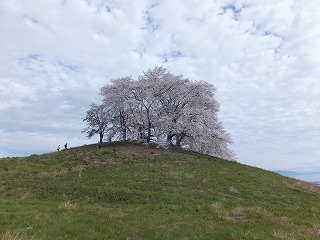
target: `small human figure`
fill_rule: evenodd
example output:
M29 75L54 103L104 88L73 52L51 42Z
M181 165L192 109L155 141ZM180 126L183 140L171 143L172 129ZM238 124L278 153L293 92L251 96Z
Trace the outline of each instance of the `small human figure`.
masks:
M58 151L60 151L60 145L58 145L57 150Z
M65 149L67 149L67 142L64 146Z

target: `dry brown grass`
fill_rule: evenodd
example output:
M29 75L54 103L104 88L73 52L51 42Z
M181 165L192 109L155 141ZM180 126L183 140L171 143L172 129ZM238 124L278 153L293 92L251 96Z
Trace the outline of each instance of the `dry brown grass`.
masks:
M72 211L77 209L77 208L76 204L75 204L68 200L69 201L66 201L62 203L59 205L59 209L64 209Z
M291 219L287 217L281 216L276 216L268 211L264 208L259 207L255 206L239 206L231 210L228 210L224 208L222 203L220 202L215 202L211 204L211 208L215 211L218 217L221 221L241 221L247 219L249 215L253 215L249 213L254 213L259 215L263 218L271 220L274 222L277 222L279 226L284 227L292 226L293 224ZM319 236L320 232L320 226L315 226L312 230L314 233L314 235L318 234Z
M235 220L244 220L246 217L246 208L242 207L239 207L235 209L231 212L230 217Z
M231 186L229 188L229 192L232 193L239 193L239 192L235 187Z
M32 197L32 194L30 192L26 192L22 194L20 198L22 200L28 199Z
M315 238L320 239L320 224L315 224L309 231Z
M10 231L6 231L6 232L0 235L0 240L23 240L24 238L19 233Z
M221 202L215 202L211 204L211 208L214 209L217 214L217 215L221 222L222 221L240 221L246 219L246 211L249 209L246 207L238 207L232 210L229 210L229 211L224 208Z
M285 233L279 230L274 230L273 235L274 239L279 239L292 240L296 240L296 239L293 234L291 234Z
M225 168L217 173L220 175L225 175L229 173L231 171L227 168Z

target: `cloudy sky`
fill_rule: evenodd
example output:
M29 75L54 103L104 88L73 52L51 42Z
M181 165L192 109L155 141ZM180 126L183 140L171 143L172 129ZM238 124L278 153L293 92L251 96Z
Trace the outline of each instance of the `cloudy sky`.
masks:
M64 145L67 141L70 147L97 142L99 137L88 140L81 132L85 126L82 121L90 103L100 103L99 89L112 78L130 75L136 77L149 68L162 65L175 74L181 74L195 81L204 80L214 84L217 89L216 96L221 105L220 119L234 141L232 149L237 153L238 162L267 169L320 169L320 12L317 0L201 0L45 0L0 0L0 157L25 156L55 151L58 144Z

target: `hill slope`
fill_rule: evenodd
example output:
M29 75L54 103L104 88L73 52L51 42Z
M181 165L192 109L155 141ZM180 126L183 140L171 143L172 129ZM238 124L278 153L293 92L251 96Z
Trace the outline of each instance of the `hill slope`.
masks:
M118 143L103 146L100 150L94 145L71 149L55 153L24 158L12 158L0 160L0 222L0 239L320 239L320 188L316 186L259 169L195 153L174 149L164 150L130 143Z

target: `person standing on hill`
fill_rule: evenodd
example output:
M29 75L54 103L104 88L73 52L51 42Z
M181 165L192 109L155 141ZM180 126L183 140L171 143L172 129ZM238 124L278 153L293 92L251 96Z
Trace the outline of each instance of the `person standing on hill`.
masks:
M67 149L67 142L64 146L65 149Z
M57 150L58 151L60 151L60 145L58 145Z

